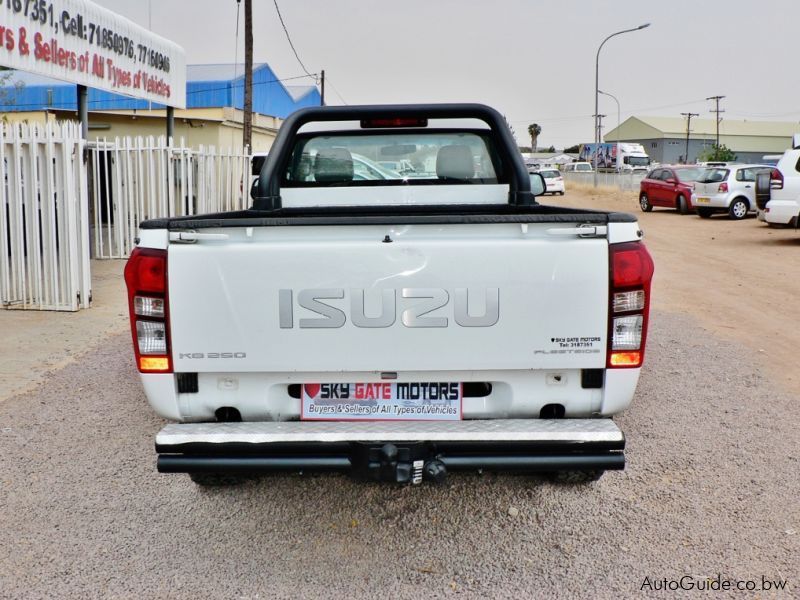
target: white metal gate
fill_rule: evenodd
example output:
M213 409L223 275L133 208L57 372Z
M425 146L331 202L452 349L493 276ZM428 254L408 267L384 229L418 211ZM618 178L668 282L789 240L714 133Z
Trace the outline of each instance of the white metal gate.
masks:
M91 290L89 254L89 230L86 170L83 166L84 143L78 123L14 124L0 123L0 190L0 305L5 308L73 311L89 307Z
M168 144L164 136L157 138L116 138L112 141L104 140L89 143L89 186L92 205L93 258L126 258L133 248L139 223L146 219L181 216L245 209L250 203L250 157L245 149L223 150L201 146L196 150L185 147L182 138L178 146Z

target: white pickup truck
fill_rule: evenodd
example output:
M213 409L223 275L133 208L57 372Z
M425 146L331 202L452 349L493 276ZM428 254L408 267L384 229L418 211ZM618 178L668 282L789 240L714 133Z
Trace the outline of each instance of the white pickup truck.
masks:
M545 191L541 177L530 178L502 115L483 104L314 107L295 112L284 123L255 186L253 208L237 212L142 222L138 244L125 267L135 356L147 399L158 414L172 421L155 436L159 471L189 473L197 483L210 484L269 471L348 471L363 479L399 482L441 481L448 471L481 469L549 473L568 481L595 479L607 469L624 469L624 435L610 418L631 404L644 356L653 265L634 215L542 206L534 198ZM353 154L375 161L409 160L414 174L370 180L354 178Z

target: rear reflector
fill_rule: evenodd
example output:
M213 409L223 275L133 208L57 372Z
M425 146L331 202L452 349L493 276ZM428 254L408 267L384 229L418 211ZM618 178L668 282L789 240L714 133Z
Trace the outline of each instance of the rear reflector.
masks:
M610 354L609 362L609 366L614 367L637 367L641 366L643 356L640 352L614 352Z
M142 372L171 372L170 362L168 357L140 357L138 363L139 370Z

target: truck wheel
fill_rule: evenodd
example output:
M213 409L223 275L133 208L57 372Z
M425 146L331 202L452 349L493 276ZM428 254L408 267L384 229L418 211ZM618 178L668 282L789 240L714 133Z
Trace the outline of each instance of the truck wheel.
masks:
M602 470L572 470L568 471L557 471L551 475L553 481L558 483L577 484L587 483L599 480L605 472Z
M204 487L218 487L240 485L246 482L248 478L243 476L209 473L190 473L189 476L192 481L199 486Z
M689 212L688 209L688 205L685 196L679 193L676 200L676 209L681 215L685 215Z
M648 212L652 211L653 207L649 201L649 199L646 193L642 192L640 195L639 202L642 212Z
M749 204L747 200L743 198L734 199L729 208L729 212L730 218L736 220L740 220L744 218L747 214L749 209Z
M702 218L710 218L712 214L712 213L711 209L705 208L698 208L697 211L698 216Z

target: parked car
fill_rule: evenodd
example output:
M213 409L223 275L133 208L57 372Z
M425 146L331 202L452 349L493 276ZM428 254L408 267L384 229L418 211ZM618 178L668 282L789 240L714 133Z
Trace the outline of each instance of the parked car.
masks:
M539 169L537 172L544 178L546 186L545 194L558 194L563 195L565 191L565 185L564 180L560 171L556 169Z
M697 166L687 165L668 166L652 169L640 183L639 203L642 211L649 212L654 207L660 207L673 208L682 214L686 214L695 209L693 200L694 190L693 186L705 170Z
M775 167L755 164L757 165L730 165L726 167L707 168L695 185L695 204L697 214L703 218L708 218L714 213L728 213L731 219L737 220L742 219L750 212L756 211L756 182L757 172L772 171Z
M759 206L758 219L766 222L772 226L797 226L800 215L800 134L795 134L792 147L783 154L772 174L770 185L771 193L766 203Z
M593 170L591 163L587 162L577 162L573 163L565 164L563 168L563 172L592 172Z

